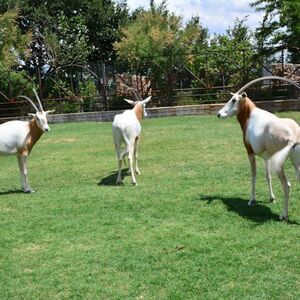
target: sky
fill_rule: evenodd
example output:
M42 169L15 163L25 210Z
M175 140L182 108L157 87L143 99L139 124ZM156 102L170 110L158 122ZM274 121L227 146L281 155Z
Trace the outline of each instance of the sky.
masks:
M167 2L169 10L173 12L177 15L181 15L184 21L188 20L193 16L199 16L201 24L206 28L208 28L210 34L223 34L229 27L233 27L236 18L242 19L246 16L248 16L246 24L254 30L262 20L263 14L257 12L252 8L248 4L254 1L248 0L168 0ZM150 0L127 0L128 7L132 10L140 6L141 6L148 10L149 6ZM155 1L155 3L161 3L161 1Z

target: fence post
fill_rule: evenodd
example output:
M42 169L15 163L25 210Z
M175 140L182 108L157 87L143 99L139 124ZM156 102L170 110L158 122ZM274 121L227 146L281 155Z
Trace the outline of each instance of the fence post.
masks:
M71 79L70 83L71 85L72 94L75 95L74 89L73 74L73 70L71 65L70 69L70 73Z
M284 51L282 48L281 53L281 64L282 72L282 76L284 76Z
M207 53L205 57L206 59L206 63L205 61L206 69L205 75L206 79L206 86L208 89L209 85L209 66L208 55Z
M171 50L170 57L170 64L171 66L169 70L169 76L168 74L169 78L170 88L171 88L170 95L171 99L170 102L172 106L174 105L174 101L175 97L174 92L174 88L173 75L174 63L173 54Z
M9 83L9 95L10 101L12 98L12 91L11 76L11 71L8 71Z
M105 64L103 61L101 64L102 72L103 88L103 97L105 105L105 110L108 110L107 92L107 86L106 69Z

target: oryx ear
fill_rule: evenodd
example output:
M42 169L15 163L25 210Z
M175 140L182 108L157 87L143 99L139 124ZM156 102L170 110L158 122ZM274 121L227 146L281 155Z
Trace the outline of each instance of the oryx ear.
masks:
M244 98L248 97L247 96L246 92L244 92L240 95Z
M236 95L232 92L229 93L233 96Z
M143 99L142 103L144 104L148 103L151 99L152 96L147 97L144 101Z
M125 101L132 105L135 105L135 101L130 100L128 99L124 99Z
M54 110L49 110L45 112L46 114L47 115L51 113L54 113L56 111Z
M36 114L30 113L28 113L28 117L29 116L33 118L37 115Z

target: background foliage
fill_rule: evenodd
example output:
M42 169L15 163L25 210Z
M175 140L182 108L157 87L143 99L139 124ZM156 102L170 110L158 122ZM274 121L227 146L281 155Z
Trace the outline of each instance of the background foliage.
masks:
M300 10L298 1L261 0L252 2L252 6L265 13L263 22L256 32L252 32L246 24L247 17L235 20L234 25L223 34L213 36L201 23L201 16L194 17L183 24L181 15L176 15L168 10L167 1L156 2L150 0L150 9L139 8L130 12L126 1L92 0L58 1L2 0L0 7L2 33L0 37L4 42L0 45L1 57L0 70L23 71L20 75L10 76L10 89L5 78L0 83L0 90L9 96L18 95L22 90L27 91L27 86L38 85L42 97L70 98L76 96L90 96L80 81L89 85L94 81L94 89L98 97L102 97L108 110L106 90L113 90L117 85L115 73L143 76L152 84L145 92L164 89L165 93L158 105L168 105L181 102L182 97L174 96L174 90L189 87L200 89L209 94L203 101L217 99L222 91L211 92L211 87L234 86L239 85L261 74L266 53L274 62L277 56L275 52L284 48L290 62L299 63L299 23ZM112 66L113 69L106 80L101 64ZM18 87L24 79L24 88L12 92L12 86ZM121 95L114 95L109 102L114 103ZM199 95L199 91L191 90L188 96ZM31 79L26 85L24 76ZM188 93L182 89L181 93L184 97Z
M257 43L260 48L260 51L272 53L275 50L279 48L288 48L290 53L292 62L299 63L300 57L299 51L300 49L300 1L286 0L256 0L251 4L259 11L263 11L265 14L261 25L256 32Z

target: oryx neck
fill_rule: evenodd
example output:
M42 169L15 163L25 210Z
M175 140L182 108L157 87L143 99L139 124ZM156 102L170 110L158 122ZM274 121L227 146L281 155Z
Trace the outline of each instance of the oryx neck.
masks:
M237 118L239 122L243 132L243 138L244 144L246 148L248 155L254 153L253 149L251 145L248 141L246 137L246 133L249 119L252 111L256 106L248 97L245 100L239 103L239 106L237 114Z
M138 120L141 121L143 117L143 111L142 104L138 102L134 107L133 110L135 113Z
M36 118L33 118L29 123L29 129L30 129L29 133L27 137L27 147L29 151L30 152L32 148L39 139L43 133L42 129L40 129L37 122L38 122Z
M244 133L247 127L247 124L250 117L250 115L252 111L256 106L248 97L245 100L240 102L239 105L237 114L237 118L239 122Z

